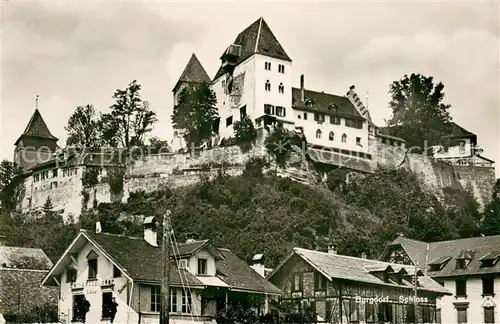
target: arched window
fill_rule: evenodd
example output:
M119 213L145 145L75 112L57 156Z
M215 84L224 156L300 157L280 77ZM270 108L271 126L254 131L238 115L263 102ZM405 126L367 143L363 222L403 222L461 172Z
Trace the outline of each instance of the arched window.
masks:
M283 83L279 83L281 84L278 86L278 89L279 93L284 93L284 88Z
M335 133L331 132L329 134L329 139L330 141L334 141L334 134Z
M265 89L266 91L270 91L271 89L271 85L268 79L265 84Z
M341 141L342 139L342 143L346 143L347 141L347 135L344 133L342 136Z
M318 129L316 132L316 137L317 139L321 139L321 130Z

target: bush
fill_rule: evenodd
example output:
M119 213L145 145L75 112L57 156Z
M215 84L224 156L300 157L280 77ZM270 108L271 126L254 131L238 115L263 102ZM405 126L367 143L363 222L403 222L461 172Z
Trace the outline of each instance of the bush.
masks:
M245 116L241 121L236 121L234 124L234 131L237 145L241 148L243 152L250 150L251 146L255 141L257 137L257 132L252 121L249 116Z
M269 154L275 157L277 164L283 168L285 167L286 163L290 158L294 151L292 146L296 146L300 149L307 146L305 138L294 132L288 130L281 127L277 127L265 140L265 146Z
M5 314L4 317L7 323L51 323L58 322L58 314L57 305L48 303L46 303L39 306L35 306L31 311L20 312L10 313Z

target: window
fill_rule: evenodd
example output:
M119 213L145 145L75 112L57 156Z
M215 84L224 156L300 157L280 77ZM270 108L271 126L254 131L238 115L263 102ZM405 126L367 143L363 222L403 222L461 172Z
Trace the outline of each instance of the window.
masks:
M329 139L330 141L334 141L334 134L335 133L331 132L329 134Z
M465 263L465 259L457 259L456 262L456 269L464 269L466 267Z
M465 297L467 296L466 281L467 280L457 280L456 283L456 296L459 297Z
M176 313L177 311L177 292L175 288L170 288L169 293L170 302L169 304L170 310L168 310L172 313Z
M393 322L393 315L392 308L392 304L386 303L379 303L378 306L378 320L384 322Z
M279 117L285 117L285 108L280 106L276 106L276 115Z
M327 286L327 278L320 273L316 271L315 276L315 290L319 291L323 291L326 290Z
M222 80L222 88L225 88L225 80Z
M186 291L184 288L182 291L182 313L185 314L191 313L192 305L191 295L190 292L186 292Z
M494 294L494 278L483 278L482 281L482 285L483 295L486 296L493 296Z
M318 129L316 132L316 137L317 139L321 139L321 130Z
M346 118L345 121L346 128L347 127L355 128L358 129L362 129L363 127L363 121L359 120L350 119Z
M98 264L97 263L97 258L93 259L89 259L88 262L88 279L95 279L97 276L97 268Z
M329 110L338 111L338 108L336 104L335 103L331 103L328 107Z
M366 322L374 322L375 318L374 319L375 315L374 304L365 303L365 312Z
M279 64L278 67L278 72L281 73L285 73L285 66L281 64Z
M240 120L246 117L246 105L242 107L240 109Z
M358 303L353 299L351 299L349 305L349 310L350 310L349 314L349 318L351 322L355 322L357 323L359 319L359 303Z
M341 138L342 143L346 143L347 141L347 135L345 134L343 134Z
M330 123L336 125L340 125L341 122L340 117L334 116L330 116Z
M269 104L265 104L264 107L264 113L269 115L273 115L274 113L274 106Z
M283 95L284 91L284 87L282 83L280 83L280 86L279 84L278 89L279 93L282 93Z
M431 310L429 306L422 306L422 319L423 323L431 323Z
M307 114L305 111L303 114L303 119L306 120L307 120Z
M314 120L320 123L321 123L325 121L325 114L319 113L314 113Z
M330 322L332 315L333 308L333 304L332 301L326 301L325 312L325 320L326 322Z
M56 169L52 170L52 175L53 177L57 177L58 173L58 171L59 170Z
M293 279L292 284L292 291L296 292L301 291L302 291L302 275L298 273L297 273L292 276Z
M439 324L441 323L441 309L436 309L436 322Z
M112 292L103 292L102 295L102 317L103 319L110 318L111 316L111 306L113 301L112 300Z
M457 323L460 324L467 323L467 308L457 308Z
M360 137L356 137L356 144L357 146L361 146L361 138Z
M73 268L66 270L66 282L69 283L76 282L77 273L76 269L71 269Z
M74 322L79 321L83 319L83 314L79 311L83 308L81 307L82 305L84 296L83 294L81 295L74 295L73 298L73 304L72 321Z
M187 267L187 260L183 259L181 260L179 260L179 269L186 269Z
M265 70L271 70L271 63L269 62L265 62Z
M265 90L267 91L271 91L271 85L268 79L265 84Z
M151 288L151 302L150 311L155 312L160 312L161 298L161 287L153 286Z
M484 323L495 323L494 317L495 317L494 307L484 307Z
M233 121L233 117L231 116L227 118L226 121L226 127L230 127L228 126L232 125Z
M199 258L198 259L198 272L196 272L200 275L206 275L207 273L207 259Z
M121 277L121 271L115 266L113 266L113 276L114 278Z

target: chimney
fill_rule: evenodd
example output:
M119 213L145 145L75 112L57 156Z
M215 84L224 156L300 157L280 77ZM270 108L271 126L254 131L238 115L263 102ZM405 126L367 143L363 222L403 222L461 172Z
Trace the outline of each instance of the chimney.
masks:
M333 254L337 254L337 249L335 245L333 244L329 244L328 247L328 253Z
M144 240L151 245L156 247L158 246L157 237L157 229L156 220L154 216L150 216L145 218L143 223L144 229Z
M361 258L363 259L367 259L367 254L368 253L364 252L361 254Z
M253 256L251 267L253 269L260 275L264 278L265 278L265 270L264 261L265 259L263 254L257 254Z
M304 75L302 74L300 78L300 86L301 102L304 102L305 101L304 90Z

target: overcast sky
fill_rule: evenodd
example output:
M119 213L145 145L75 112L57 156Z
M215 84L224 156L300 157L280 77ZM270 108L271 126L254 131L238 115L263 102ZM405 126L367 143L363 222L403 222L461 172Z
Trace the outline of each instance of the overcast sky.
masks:
M224 50L244 28L263 16L293 62L292 70L294 85L298 87L300 75L305 74L305 88L344 95L352 84L363 99L369 96L368 107L375 122L381 126L390 115L388 90L391 82L413 72L431 76L445 84L445 102L452 105L451 114L455 122L477 135L486 157L500 161L499 146L499 1L481 2L352 2L217 2L138 2L30 1L2 0L2 69L0 158L12 159L15 140L23 131L35 108L35 96L40 95L39 109L49 128L63 147L66 137L64 126L76 105L91 104L104 112L112 103L114 89L123 88L135 78L143 86L142 99L148 100L160 119L152 135L171 140L170 116L172 109L172 89L192 53L196 54L212 78L220 64L219 58Z

